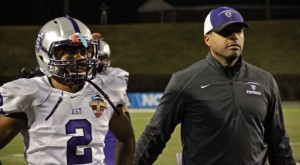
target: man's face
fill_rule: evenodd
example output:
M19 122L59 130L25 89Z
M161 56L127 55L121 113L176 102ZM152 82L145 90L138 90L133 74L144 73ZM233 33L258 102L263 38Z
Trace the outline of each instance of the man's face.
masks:
M64 67L67 74L72 75L78 73L79 75L84 74L86 74L86 60L87 58L91 58L93 50L92 48L86 48L83 46L68 46L58 51L56 57L61 60L61 63L66 67Z
M211 53L221 64L226 65L233 65L241 54L243 49L244 41L244 37L243 28L241 25L235 24L231 24L233 25L229 25L221 31L217 33L212 31L205 36L205 41L206 43L210 48Z

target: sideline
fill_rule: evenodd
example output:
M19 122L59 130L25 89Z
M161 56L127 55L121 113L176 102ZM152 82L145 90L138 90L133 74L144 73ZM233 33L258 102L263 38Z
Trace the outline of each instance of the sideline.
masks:
M150 109L152 108L147 109L143 108L129 108L129 112L132 113L138 112L141 113L141 112L146 113L151 113L155 112L156 109Z

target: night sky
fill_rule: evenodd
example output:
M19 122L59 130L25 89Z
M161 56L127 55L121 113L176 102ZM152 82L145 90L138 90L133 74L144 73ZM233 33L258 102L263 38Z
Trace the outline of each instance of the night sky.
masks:
M0 6L1 11L0 18L0 25L43 25L51 19L65 15L64 8L64 0L5 0ZM147 1L145 0L106 0L105 3L109 6L108 10L108 24L136 23L140 23L139 13L137 12L137 8ZM69 10L68 14L73 17L77 18L81 20L87 24L99 24L100 20L100 6L104 0L69 0ZM235 4L264 5L265 1L261 0L199 0L164 0L172 5L177 6L190 6L213 5ZM300 0L270 0L271 5L287 5L300 6Z

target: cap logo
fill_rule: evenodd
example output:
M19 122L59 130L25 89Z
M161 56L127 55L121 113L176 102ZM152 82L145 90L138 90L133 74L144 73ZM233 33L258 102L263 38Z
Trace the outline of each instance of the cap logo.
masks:
M227 10L223 11L217 15L220 15L224 13L226 17L232 17L232 13L235 13L235 11L230 10Z

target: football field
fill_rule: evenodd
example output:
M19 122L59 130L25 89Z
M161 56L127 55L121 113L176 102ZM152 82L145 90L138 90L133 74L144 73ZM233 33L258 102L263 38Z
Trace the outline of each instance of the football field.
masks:
M299 123L300 117L300 102L284 102L283 107L285 120L285 124L289 135L293 150L295 159L300 163L300 121ZM4 149L0 150L0 159L3 165L25 165L23 158L23 146L20 135L18 136L8 145ZM177 165L176 158L176 153L181 152L180 127L180 125L176 127L176 128L170 140L167 144L167 146L154 164L157 165ZM141 112L142 111L131 110L131 115L132 123L134 128L136 139L137 140L143 131L146 125L149 121L153 113L153 110L149 110Z

